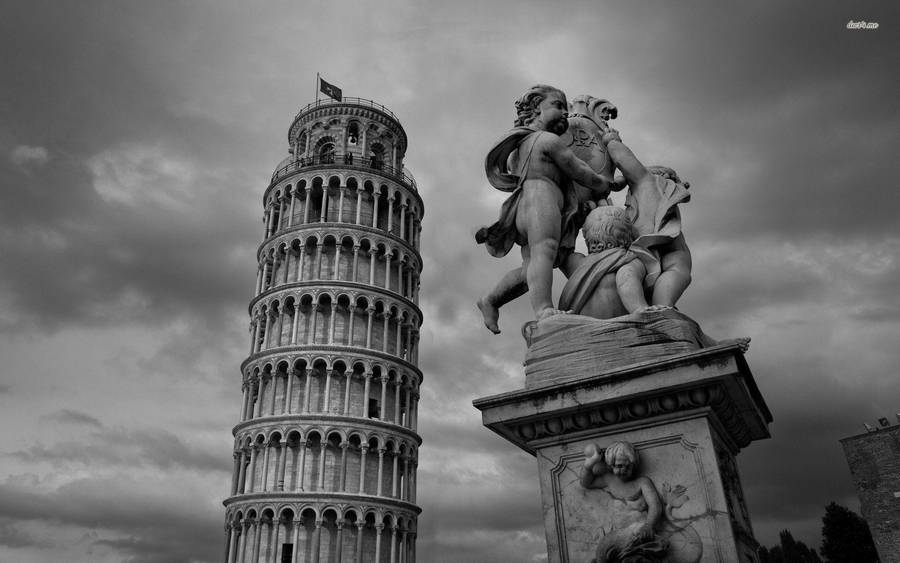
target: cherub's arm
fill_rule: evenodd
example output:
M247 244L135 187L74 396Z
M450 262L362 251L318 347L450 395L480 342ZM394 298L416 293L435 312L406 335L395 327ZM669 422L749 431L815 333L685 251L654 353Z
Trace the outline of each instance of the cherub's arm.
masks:
M606 144L607 151L612 161L623 174L628 184L634 186L642 179L646 177L649 173L645 166L639 161L633 153L621 140L617 131L611 128L606 131L602 137L602 142Z
M591 188L596 198L601 199L607 197L613 185L611 178L606 177L595 172L587 163L580 159L555 135L543 135L546 144L544 149L554 162L564 174L580 184Z
M603 459L603 452L597 448L592 443L585 447L585 454L586 458L580 472L580 482L583 488L603 488L607 485L606 480L606 465Z

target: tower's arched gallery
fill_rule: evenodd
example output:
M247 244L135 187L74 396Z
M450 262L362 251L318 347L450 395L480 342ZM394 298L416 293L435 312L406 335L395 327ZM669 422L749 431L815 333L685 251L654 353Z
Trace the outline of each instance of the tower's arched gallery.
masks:
M230 497L226 499L226 563L348 562L409 563L415 561L416 520L420 510L416 503L416 472L420 442L416 424L421 373L417 366L419 331L423 317L417 305L420 271L419 237L424 209L413 178L403 166L408 137L393 112L368 99L319 100L299 112L288 129L289 157L279 164L263 196L265 232L257 253L258 271L255 293L249 305L250 322L249 355L241 366L242 401L239 420L234 429L234 466Z

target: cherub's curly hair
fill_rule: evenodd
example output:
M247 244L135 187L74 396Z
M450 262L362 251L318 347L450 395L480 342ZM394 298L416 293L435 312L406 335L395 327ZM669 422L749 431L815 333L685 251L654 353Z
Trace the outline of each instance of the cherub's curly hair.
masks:
M544 99L552 92L559 92L565 101L565 93L559 89L548 85L538 84L528 89L519 99L515 101L515 105L517 112L517 117L514 123L515 126L523 126L530 122L534 117L536 110Z
M638 464L639 459L636 451L631 443L622 441L611 443L606 449L604 455L605 461L608 466L612 466L614 464L616 457L621 456L625 457L630 460L635 468Z
M585 220L584 226L582 231L590 253L599 252L607 248L628 248L635 238L633 227L624 208L612 206L601 206L594 209Z

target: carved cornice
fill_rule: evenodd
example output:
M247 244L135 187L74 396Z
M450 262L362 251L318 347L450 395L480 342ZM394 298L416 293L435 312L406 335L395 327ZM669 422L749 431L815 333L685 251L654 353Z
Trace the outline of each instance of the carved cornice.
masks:
M574 379L562 384L479 399L473 402L483 413L484 424L513 443L533 454L537 447L579 434L588 435L607 429L612 432L677 418L709 417L736 449L743 448L752 441L768 437L768 423L772 418L736 345L725 345L680 355L607 374Z

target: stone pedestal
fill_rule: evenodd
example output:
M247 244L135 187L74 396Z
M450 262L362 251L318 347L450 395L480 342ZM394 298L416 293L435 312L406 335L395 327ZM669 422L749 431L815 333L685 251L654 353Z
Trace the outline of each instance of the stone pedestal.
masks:
M482 412L484 425L537 458L550 563L588 563L594 558L599 539L621 527L622 511L635 510L628 499L616 499L604 489L584 489L579 480L586 445L595 444L601 449L618 440L633 443L640 458L636 473L651 478L666 509L658 533L669 545L666 562L757 562L755 542L734 456L752 441L769 437L768 424L772 419L738 345L726 344L594 373L584 366L544 384L532 381L525 389L475 400L474 405Z

